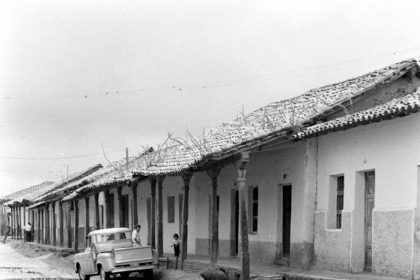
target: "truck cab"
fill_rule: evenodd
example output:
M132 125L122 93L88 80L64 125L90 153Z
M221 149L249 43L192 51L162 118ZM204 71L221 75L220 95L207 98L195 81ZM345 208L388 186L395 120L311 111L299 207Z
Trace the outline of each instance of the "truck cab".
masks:
M99 275L102 280L108 280L113 275L119 274L126 279L133 272L139 272L143 273L145 279L153 279L153 269L157 268L158 260L156 252L149 246L139 246L132 242L130 228L110 228L105 229L95 230L89 233L86 240L86 248L84 252L76 254L74 257L75 270L81 280L89 280L91 276Z

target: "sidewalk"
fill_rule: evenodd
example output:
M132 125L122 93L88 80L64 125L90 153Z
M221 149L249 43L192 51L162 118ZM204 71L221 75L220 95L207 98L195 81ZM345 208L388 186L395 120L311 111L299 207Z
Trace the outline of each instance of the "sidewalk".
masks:
M274 264L255 265L251 264L251 279L256 280L323 280L404 280L401 278L386 277L363 273L354 274L330 271L312 270L302 270ZM44 265L50 264L50 267L59 260L60 271L71 274L72 270L72 255L63 258L56 254L49 252L52 246L48 246L48 248L35 248L39 246L44 247L45 245L22 243L24 241L8 239L6 243L14 249L25 253L26 257L36 258L44 261ZM197 279L193 277L197 273L209 267L209 258L204 256L189 255L184 266L184 273L170 269L168 271L167 279L177 274L183 275L182 279ZM237 280L241 272L241 264L239 258L219 258L218 262L218 266L224 268L228 271L231 280ZM161 267L161 273L165 273L166 267L174 268L174 258L168 255L160 259ZM187 275L189 272L194 274ZM180 267L180 261L177 266ZM169 263L166 262L169 258Z
M255 265L251 265L250 269L251 273L251 279L256 280L264 280L268 279L273 280L281 280L285 279L296 280L403 280L402 278L388 277L374 275L366 273L356 273L358 274L329 271L315 270L304 270L273 264ZM194 272L205 269L210 266L208 257L189 255L184 267L187 270ZM240 275L241 267L240 259L232 258L218 258L218 266L227 270L231 274ZM167 256L161 259L162 266L165 266ZM171 255L170 262L174 261ZM170 267L174 267L171 264ZM233 279L236 277L230 277Z

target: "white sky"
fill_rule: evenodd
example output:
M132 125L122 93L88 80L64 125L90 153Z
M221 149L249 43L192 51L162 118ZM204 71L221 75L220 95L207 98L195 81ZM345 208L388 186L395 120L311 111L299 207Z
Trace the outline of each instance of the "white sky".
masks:
M299 94L311 88L346 79L407 58L420 58L420 30L418 22L420 11L420 1L251 1L103 1L46 1L32 0L28 1L2 0L0 7L0 196L46 180L57 180L65 176L67 164L71 173L98 163L106 163L102 155L101 142L105 145L108 157L114 160L124 158L126 146L132 154L137 154L143 145L155 145L165 139L168 131L182 136L186 127L194 133L234 118L243 106L246 113L266 104ZM80 158L61 158L87 154L96 154ZM58 158L53 160L39 158Z

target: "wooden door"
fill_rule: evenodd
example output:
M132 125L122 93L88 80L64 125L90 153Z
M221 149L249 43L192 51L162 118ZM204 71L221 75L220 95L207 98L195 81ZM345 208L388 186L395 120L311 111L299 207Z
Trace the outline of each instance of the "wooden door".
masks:
M375 192L375 171L365 172L365 271L372 271L372 220L374 204Z
M208 229L208 253L210 256L211 244L212 226L212 195L210 194L208 198L209 204L209 216L208 220L209 224ZM219 218L219 210L220 200L220 196L217 195L216 199L217 199L216 208L217 214Z
M114 198L114 194L113 193L109 194L109 217L106 218L109 219L110 228L113 228L114 226L114 205L115 201Z
M181 238L182 235L182 216L183 210L182 212L183 208L182 209L183 205L183 194L181 194L183 193L179 194L178 199L179 222L179 231L178 233Z
M147 226L148 224L147 238L148 242L147 243L148 245L151 244L152 240L152 212L151 214L152 209L152 205L151 197L148 197L147 200Z
M238 255L239 243L239 191L235 189L234 188L231 192L231 246L230 250L231 252L231 256L236 256Z
M122 204L120 210L121 212L122 210L122 217L123 219L120 223L121 226L124 227L129 227L129 196L127 195L122 195Z
M292 192L292 186L290 185L284 185L283 188L283 219L282 232L283 256L285 257L289 257L290 255L290 246L291 218L291 214Z

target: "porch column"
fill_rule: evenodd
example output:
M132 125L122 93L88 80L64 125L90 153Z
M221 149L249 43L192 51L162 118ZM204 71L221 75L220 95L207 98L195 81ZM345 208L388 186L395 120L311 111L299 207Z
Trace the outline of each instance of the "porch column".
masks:
M163 203L162 199L163 199L162 195L163 187L164 176L159 176L157 177L158 185L158 213L157 217L158 223L158 237L157 235L158 245L157 247L158 251L158 257L162 257L163 255Z
M41 244L45 244L45 235L44 237L45 230L44 225L45 227L45 221L44 212L45 212L43 208L41 210L40 208L41 214Z
M49 217L50 219L49 203L46 203L45 220L45 237L46 241L45 244L50 244L50 222Z
M188 227L189 205L189 186L192 175L192 172L189 172L182 174L183 183L184 183L183 189L184 191L183 208L182 229L182 240L181 244L182 248L181 253L181 269L183 270L184 266L184 262L187 258L187 251L188 231Z
M17 208L15 207L13 207L13 212L14 212L13 216L14 230L14 239L18 239L17 236L18 236L17 223Z
M64 247L64 226L63 221L64 223L63 216L63 209L62 202L63 201L59 200L59 223L60 223L59 227L59 231L60 247Z
M12 232L12 238L13 240L15 236L14 235L15 228L14 223L14 207L10 207L11 209L11 220L10 218L11 223L10 221Z
M19 206L17 206L18 208L17 207L18 211L18 239L21 239L21 227L22 229L21 222L21 207Z
M71 222L71 207L73 203L74 202L70 201L68 203L67 220L67 248L72 248L72 243Z
M37 208L37 229L38 235L37 240L40 245L41 242L41 213L39 208Z
M242 270L242 280L250 280L250 269L249 256L248 229L246 197L245 198L246 188L246 168L249 161L249 152L242 152L241 157L238 162L237 168L238 170L238 177L236 181L239 189L240 203L241 227L242 254L241 256Z
M20 206L17 206L17 227L18 239L21 239L21 215Z
M220 167L215 167L207 171L207 172L211 179L212 183L212 190L211 225L212 229L211 233L211 237L210 258L210 263L212 266L216 264L218 256L219 234L218 230L219 224L219 218L217 206L217 195L218 179L221 169Z
M151 238L151 244L152 248L156 249L156 232L155 225L156 211L155 213L156 207L156 178L154 177L150 177L151 193Z
M96 229L99 229L100 228L100 224L99 207L99 193L95 193L94 195L95 205L95 223Z
M89 218L89 197L85 197L85 232L84 241L87 236L88 236L89 232L90 223Z
M137 225L138 223L138 213L137 196L137 189L138 185L137 182L134 182L134 186L132 187L133 199L133 227Z
M123 201L122 190L122 186L118 186L120 187L117 187L117 192L118 208L119 226L119 227L123 227L123 218L124 220L123 213Z
M78 233L79 217L78 200L76 199L75 198L73 202L74 208L74 252L77 253L78 253Z
M35 234L34 236L35 230L35 211L36 210L32 209L27 213L31 213L31 240L30 238L29 242L35 241Z
M35 211L33 208L31 211L31 238L30 242L34 242L35 240L34 236L35 228Z
M302 217L300 222L302 226L301 228L303 241L301 247L299 250L302 254L296 257L291 256L290 262L300 266L306 269L310 269L314 254L314 227L316 196L317 182L316 178L317 168L318 138L314 138L305 140L304 184L302 207Z
M23 227L26 226L27 222L26 221L26 208L24 204L23 207Z
M55 214L56 202L54 202L56 201L52 202L52 226L53 242L53 246L55 246L57 245L56 232L56 218Z
M111 226L111 219L110 202L111 204L110 197L110 190L105 190L104 192L105 198L105 202L106 220L106 228L110 228ZM114 203L113 200L112 203Z

